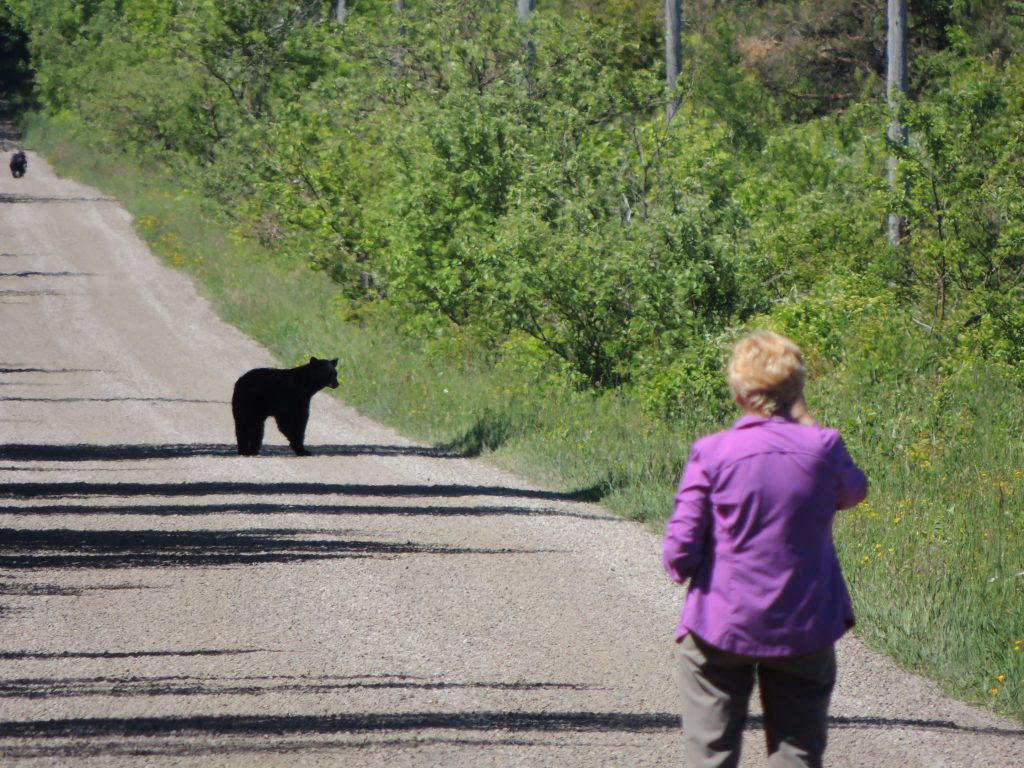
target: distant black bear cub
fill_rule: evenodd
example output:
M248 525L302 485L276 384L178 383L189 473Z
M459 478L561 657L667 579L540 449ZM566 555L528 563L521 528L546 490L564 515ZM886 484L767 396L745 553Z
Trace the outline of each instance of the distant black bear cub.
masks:
M279 429L298 456L310 455L303 444L312 396L324 387L338 388L339 384L337 377L337 358L330 360L311 357L309 363L292 369L253 369L242 375L233 387L232 407L239 455L257 455L261 449L264 433L264 421L273 415Z
M26 174L27 168L27 157L24 151L17 151L12 156L9 164L12 175L15 178L21 178Z

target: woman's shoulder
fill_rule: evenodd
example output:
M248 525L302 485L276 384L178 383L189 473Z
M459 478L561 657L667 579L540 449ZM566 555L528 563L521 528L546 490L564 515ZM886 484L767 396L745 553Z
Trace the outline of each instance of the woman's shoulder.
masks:
M754 417L743 417L728 428L699 437L692 445L691 455L700 456L706 461L713 461L715 457L732 454L738 451L742 453L764 442L775 445L779 439L794 446L801 445L809 449L813 447L829 452L843 442L839 430L815 422L804 424L789 420ZM767 431L762 432L759 426Z
M750 433L748 429L751 425L750 420L746 416L737 421L729 427L716 432L705 434L694 441L691 450L691 457L695 457L707 464L713 464L723 457L728 457L745 444L749 445Z
M808 426L814 431L818 438L826 447L830 447L838 443L842 442L842 437L840 431L836 428L825 426L816 422Z
M691 461L697 461L703 464L712 463L720 451L720 447L730 430L723 430L718 432L710 433L701 436L695 439L691 445L689 457Z
M831 453L837 445L842 445L843 441L838 429L823 425L815 421L806 423L788 419L775 418L766 423L768 433L775 437L765 436L768 444L774 444L780 440L784 443L792 445L794 449L809 450L816 453L820 451L826 454Z
M844 465L849 462L849 453L840 431L836 428L824 426L816 423L808 427L814 434L817 447L816 452L820 451L820 455L830 464L840 464Z

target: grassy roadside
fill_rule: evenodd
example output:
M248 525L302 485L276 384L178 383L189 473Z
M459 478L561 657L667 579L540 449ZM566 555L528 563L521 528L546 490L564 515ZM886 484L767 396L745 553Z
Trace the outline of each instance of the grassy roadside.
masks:
M162 258L189 273L223 318L267 346L286 365L312 354L339 356L343 380L340 395L360 411L425 442L480 456L547 486L578 493L657 531L664 519L689 442L700 433L721 427L711 409L696 403L683 424L662 424L623 395L595 396L568 390L541 370L482 360L465 340L450 336L418 344L377 323L345 321L328 278L229 235L199 198L115 154L90 152L72 133L48 122L32 121L27 138L63 174L77 177L118 197L135 216L138 231ZM1024 720L1024 457L1018 436L1024 431L1024 402L1016 390L987 371L970 370L939 385L926 379L878 385L841 370L815 381L809 394L813 410L825 421L839 426L872 480L871 502L839 517L837 543L856 603L859 635L906 666L938 679L947 691Z

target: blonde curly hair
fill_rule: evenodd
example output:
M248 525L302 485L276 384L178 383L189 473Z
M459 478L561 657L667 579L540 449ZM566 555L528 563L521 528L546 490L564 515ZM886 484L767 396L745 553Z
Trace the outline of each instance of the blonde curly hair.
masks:
M788 338L769 331L760 330L753 332L737 341L728 364L727 377L729 387L737 401L745 408L763 416L788 415L801 420L806 414L803 396L805 376L806 371L802 354L798 346Z

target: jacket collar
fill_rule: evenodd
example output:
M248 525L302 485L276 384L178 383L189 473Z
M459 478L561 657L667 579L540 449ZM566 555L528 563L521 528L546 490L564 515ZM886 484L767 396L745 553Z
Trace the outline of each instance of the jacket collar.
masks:
M733 429L741 429L753 427L768 423L787 423L793 421L787 417L782 415L777 415L769 417L761 416L756 414L746 413L733 424Z

